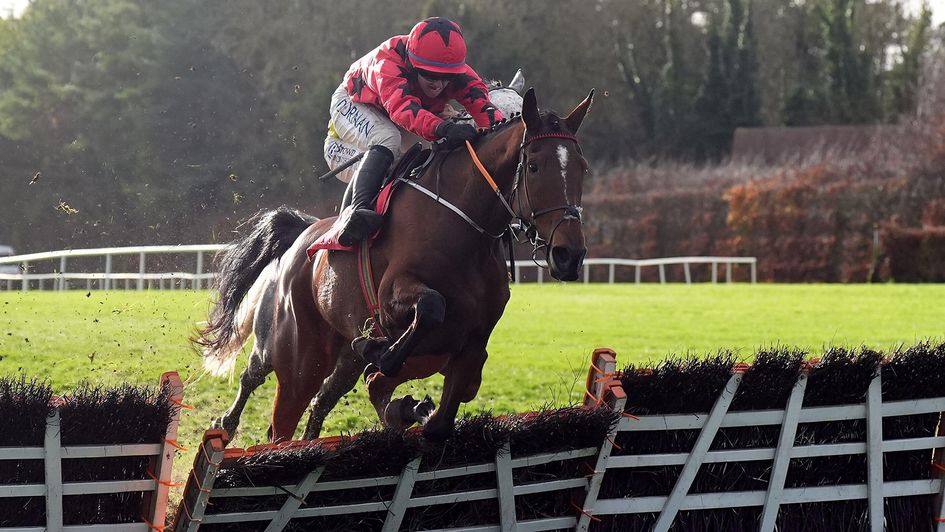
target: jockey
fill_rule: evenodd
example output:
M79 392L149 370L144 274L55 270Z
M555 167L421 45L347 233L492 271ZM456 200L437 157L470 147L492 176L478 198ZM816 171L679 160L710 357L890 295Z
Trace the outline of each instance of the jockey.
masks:
M460 124L447 119L454 110L446 103L452 99L461 104L480 127L487 127L504 118L489 98L487 88L475 71L466 64L466 46L459 25L445 18L433 17L417 23L409 34L391 38L355 62L346 73L343 82L332 95L328 137L325 144L325 156L330 168L335 168L355 154L353 148L366 153L349 183L342 202L343 227L337 239L341 245L350 246L372 235L382 223L381 216L374 212L372 204L390 165L401 153L401 146L409 146L421 139L429 141L441 139L454 146L475 138L477 131L471 124Z

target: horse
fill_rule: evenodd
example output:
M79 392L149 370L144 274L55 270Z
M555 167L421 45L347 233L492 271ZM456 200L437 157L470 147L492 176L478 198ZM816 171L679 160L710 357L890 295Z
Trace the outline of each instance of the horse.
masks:
M216 423L233 436L249 396L273 370L278 379L269 432L271 442L291 440L308 405L312 410L302 438L317 438L324 420L343 395L354 387L363 374L371 403L383 425L400 431L421 422L423 437L439 442L451 435L460 404L474 400L480 388L488 341L510 298L510 279L501 236L510 231L528 238L536 250L544 249L551 276L562 281L577 280L586 253L581 206L583 181L588 168L576 135L593 101L594 90L566 116L539 110L534 88L524 92L521 115L500 125L474 142L481 171L464 148L438 153L417 179L399 184L380 233L371 245L371 270L377 282L377 323L367 328L372 316L362 292L357 253L321 250L310 258L306 249L331 228L336 218L317 219L285 207L261 215L249 235L231 244L221 256L215 285L218 295L207 324L193 341L203 347L204 367L215 375L228 374L251 331L257 336L234 403ZM431 400L417 401L409 396L391 400L398 385L412 379L424 379L440 371L445 377L438 409Z

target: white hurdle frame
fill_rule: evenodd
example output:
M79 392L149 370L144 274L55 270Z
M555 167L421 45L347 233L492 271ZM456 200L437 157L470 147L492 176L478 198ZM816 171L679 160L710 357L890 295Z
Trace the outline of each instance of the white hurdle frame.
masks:
M175 530L179 532L197 532L202 524L257 522L268 522L266 532L281 532L291 519L346 514L388 512L382 530L386 532L400 530L407 509L418 507L488 499L498 500L501 522L492 526L455 528L450 530L540 531L576 527L576 517L559 517L518 521L515 515L515 496L556 491L571 488L588 488L588 479L581 477L518 485L514 485L512 475L513 469L556 461L595 457L598 453L598 448L588 448L565 452L530 456L512 459L507 446L500 450L494 462L423 472L419 472L420 458L413 459L398 475L354 480L317 482L324 468L320 466L296 485L218 489L211 487L223 453L220 446L205 440L205 444L219 450L210 460L198 460L192 476L202 479L197 490L188 490L194 497L185 496ZM394 495L390 499L366 503L301 508L301 503L309 493L395 485ZM495 472L497 480L496 487L444 494L413 497L412 492L417 482L490 472ZM290 493L280 510L207 514L204 510L211 499L229 497L277 496Z
M398 475L365 479L317 482L325 467L319 467L295 486L274 486L213 489L213 482L224 455L223 449L227 434L219 430L210 430L205 433L202 453L197 457L178 515L176 532L197 532L202 524L269 521L265 532L281 532L291 519L331 515L387 512L382 531L393 532L400 529L407 510L416 507L492 499L498 501L500 522L492 525L453 528L439 530L465 530L479 532L522 532L577 528L594 518L589 511L597 497L616 430L616 424L604 441L601 448L591 447L562 452L512 458L508 442L499 450L493 462L420 472L421 458L414 458ZM584 510L576 515L526 520L516 519L515 496L559 491L566 489L584 489ZM590 399L585 404L606 405L615 411L622 412L626 398L614 377L616 362L611 350L598 348L595 352L588 379ZM513 471L518 468L572 459L589 460L595 467L591 475L516 485L513 480ZM302 508L301 503L310 492L396 485L391 499L366 503ZM496 476L496 487L417 497L412 496L413 487L419 482L493 472ZM257 512L237 512L206 515L205 510L212 498L286 495L290 493L280 510Z
M319 482L320 468L296 485L216 489L211 486L223 454L223 431L206 432L204 458L197 460L189 482L201 479L194 490L189 485L182 508L177 531L197 532L202 523L269 521L268 532L280 531L291 518L387 511L383 531L399 530L407 508L493 498L499 505L500 523L462 529L480 532L567 529L587 531L592 523L607 515L659 513L653 531L669 531L681 511L747 507L761 507L760 531L774 532L781 505L850 500L866 500L871 531L883 531L885 497L935 495L932 512L936 531L945 532L945 397L883 402L881 371L871 381L863 403L832 406L802 407L809 376L801 371L783 409L730 412L730 405L743 379L744 365L738 365L708 412L635 417L623 412L629 391L621 388L613 350L602 348L594 351L587 381L586 405L606 405L623 415L599 446L565 452L512 458L507 448L498 453L494 462L420 472L420 458L413 460L397 475L365 479ZM866 454L868 480L862 484L785 488L790 459L849 455ZM689 490L702 464L743 461L771 461L771 477L765 490L689 494ZM600 488L605 474L619 475L624 468L683 466L671 492L666 496L599 498ZM616 434L659 430L699 430L699 434L690 452L647 454L612 454ZM572 516L517 521L515 511L515 496L570 488L584 490L583 506ZM865 442L794 445L799 424L851 420L866 420ZM514 468L572 459L584 459L594 464L591 475L519 485L512 482ZM887 482L883 478L883 453L929 450L929 466L938 469L933 478ZM781 426L775 448L709 450L720 429L753 426ZM311 492L381 486L397 486L391 499L356 504L302 508L299 503ZM491 472L496 474L496 487L412 498L411 494L417 482ZM211 498L285 495L291 493L280 510L206 515L202 512ZM936 436L883 440L882 418L939 413Z
M179 421L180 411L176 409L163 441L155 444L127 444L62 446L60 438L60 407L56 405L47 420L43 447L0 447L0 460L43 460L45 464L45 482L41 484L0 485L0 498L17 497L46 497L46 525L41 527L0 527L0 532L89 532L149 532L154 527L163 528L165 524L170 480L175 448L167 442L175 442ZM117 524L75 525L63 525L63 496L125 492L146 492L141 516L151 522ZM62 482L62 459L151 456L151 470L155 477L163 482L154 479L140 480ZM180 403L183 395L183 385L176 371L162 374L161 385L168 385L172 402Z
M660 513L654 531L667 531L680 511L744 507L762 507L761 531L773 532L780 505L790 504L864 499L868 501L870 531L883 531L884 498L923 495L937 495L938 516L945 514L945 483L941 478L888 482L883 481L883 453L929 449L931 468L933 461L941 465L945 447L945 434L940 422L937 436L886 440L882 439L882 418L887 417L945 412L945 397L883 403L881 377L878 371L868 389L866 400L863 404L801 408L808 375L801 373L784 410L729 412L728 408L741 380L738 372L732 376L709 413L648 416L620 420L618 432L697 429L701 431L691 453L677 453L611 456L607 464L608 472L616 475L621 468L684 465L670 496L662 496L598 499L592 511L597 515ZM867 454L867 483L861 484L792 488L784 488L789 459L847 455ZM772 460L772 472L767 491L721 492L688 494L691 483L700 466L707 463L757 461ZM793 445L798 423L866 419L866 442L804 445ZM781 432L777 447L708 451L720 428L781 425ZM938 520L936 530L945 532L945 522Z

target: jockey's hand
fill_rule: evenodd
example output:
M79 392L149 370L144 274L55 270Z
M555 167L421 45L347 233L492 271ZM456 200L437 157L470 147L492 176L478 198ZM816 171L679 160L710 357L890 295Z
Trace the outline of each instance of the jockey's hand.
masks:
M445 120L452 120L456 121L470 118L470 116L465 110L461 112L449 104L446 104L443 111L437 115L441 118Z
M468 140L474 140L478 134L475 128L469 124L462 124L449 121L443 121L435 128L435 134L444 140L449 147L456 147L461 145Z

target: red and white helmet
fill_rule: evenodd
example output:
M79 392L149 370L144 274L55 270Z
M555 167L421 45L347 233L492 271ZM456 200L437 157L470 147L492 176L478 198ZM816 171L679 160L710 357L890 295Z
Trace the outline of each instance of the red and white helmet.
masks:
M429 71L450 74L465 72L466 45L460 27L455 23L445 18L439 17L431 17L416 24L409 34L407 45L408 55L414 67Z

